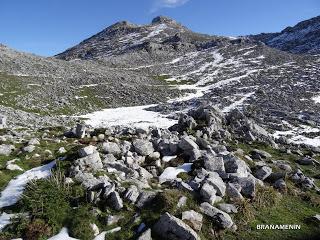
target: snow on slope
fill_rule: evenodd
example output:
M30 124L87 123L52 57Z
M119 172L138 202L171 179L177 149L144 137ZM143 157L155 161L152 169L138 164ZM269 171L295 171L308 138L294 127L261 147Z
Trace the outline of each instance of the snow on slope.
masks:
M117 126L117 125L141 127L155 126L163 128L167 128L173 125L178 122L176 120L170 119L163 115L159 113L151 111L147 111L146 109L157 105L144 105L146 106L124 107L109 109L107 109L91 113L86 115L80 116L82 118L86 118L85 123L94 127L105 126Z

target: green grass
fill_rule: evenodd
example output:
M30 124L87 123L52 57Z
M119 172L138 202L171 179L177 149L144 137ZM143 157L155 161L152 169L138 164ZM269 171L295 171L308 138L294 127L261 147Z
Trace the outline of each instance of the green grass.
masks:
M302 239L316 239L315 237L320 235L320 230L315 224L308 223L307 219L319 212L319 207L315 207L311 205L297 196L284 195L279 202L273 206L253 210L253 215L254 219L240 229L235 233L227 233L223 239L262 239L260 240L269 239ZM257 230L256 227L259 224L301 224L301 230ZM244 216L239 216L240 218Z

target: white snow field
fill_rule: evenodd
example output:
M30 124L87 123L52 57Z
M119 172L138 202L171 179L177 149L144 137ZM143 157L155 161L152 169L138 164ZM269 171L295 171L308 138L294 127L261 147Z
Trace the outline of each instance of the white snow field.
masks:
M123 107L106 109L99 111L80 116L82 118L86 118L85 123L94 127L109 126L115 126L119 125L135 127L142 127L155 126L163 128L167 128L177 123L177 121L172 119L167 118L166 116L157 112L145 110L150 107L157 106L155 105L144 105L146 106Z

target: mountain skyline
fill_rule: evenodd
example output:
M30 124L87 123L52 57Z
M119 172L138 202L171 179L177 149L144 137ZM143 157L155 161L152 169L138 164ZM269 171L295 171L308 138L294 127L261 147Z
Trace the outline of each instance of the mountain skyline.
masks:
M0 42L15 49L44 56L52 56L65 50L118 21L126 20L133 23L146 24L154 17L160 15L168 16L180 22L193 31L212 35L235 36L254 34L265 32L279 32L288 26L292 26L301 21L318 15L320 8L320 4L315 0L302 1L273 1L257 5L251 0L247 0L240 3L236 1L225 3L221 1L211 1L203 0L199 5L195 1L159 0L152 1L142 0L134 3L127 1L108 1L108 3L98 0L87 3L83 1L68 1L68 3L59 0L46 5L37 0L33 0L25 4L18 1L3 1L1 5L3 12L0 17L0 26L2 30Z

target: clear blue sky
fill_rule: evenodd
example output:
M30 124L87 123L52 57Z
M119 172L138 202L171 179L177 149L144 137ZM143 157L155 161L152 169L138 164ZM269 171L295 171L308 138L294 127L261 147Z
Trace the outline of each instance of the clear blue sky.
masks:
M124 20L140 24L149 23L154 16L161 15L170 16L194 31L211 34L233 36L252 34L263 32L273 32L282 30L286 26L293 25L302 20L320 15L320 0L315 0L0 0L0 42L13 48L45 56L50 56L58 53L78 43L117 21Z

